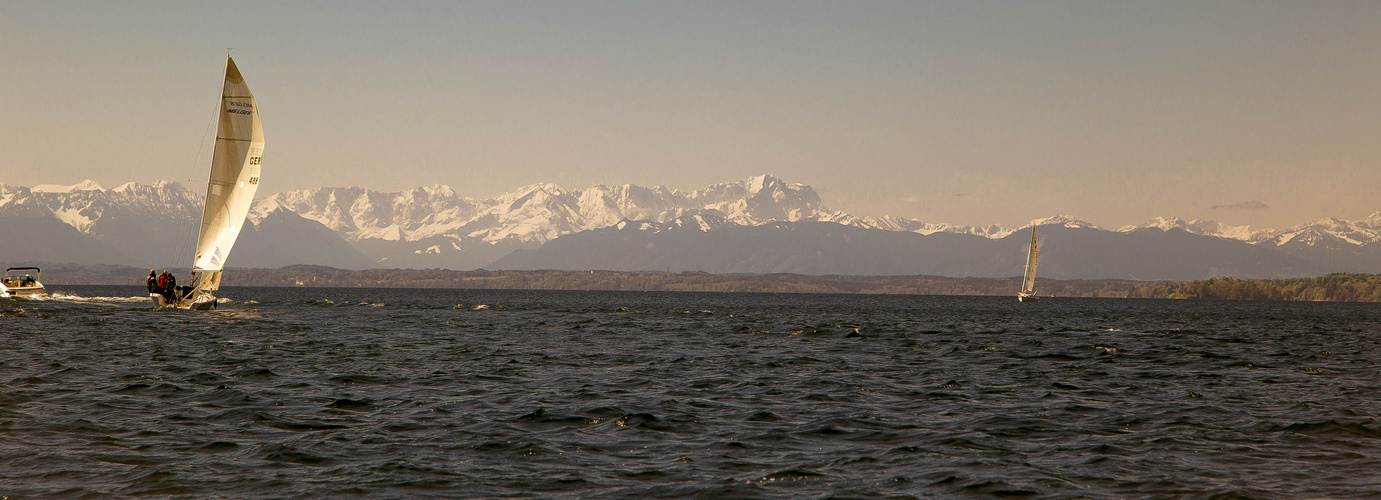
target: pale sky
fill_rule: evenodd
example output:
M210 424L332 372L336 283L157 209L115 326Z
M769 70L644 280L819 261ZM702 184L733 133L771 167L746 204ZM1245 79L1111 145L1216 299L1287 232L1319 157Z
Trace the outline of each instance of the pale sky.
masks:
M1109 229L1169 215L1279 228L1329 217L1359 219L1381 209L1381 1L979 2L646 1L94 2L0 0L0 183L16 185L177 181L205 182L212 113L216 111L227 47L256 95L266 136L261 194L309 187L354 185L390 192L440 182L479 199L543 181L578 190L598 183L694 189L765 173L815 187L827 207L863 216L893 215L953 224L1020 224L1039 217L1068 213Z

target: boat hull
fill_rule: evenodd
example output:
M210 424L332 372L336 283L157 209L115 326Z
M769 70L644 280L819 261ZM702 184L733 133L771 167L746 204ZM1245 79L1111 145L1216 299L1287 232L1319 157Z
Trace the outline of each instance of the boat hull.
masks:
M1039 298L1033 294L1019 294L1018 297L1019 302L1036 302Z
M46 288L41 284L35 284L37 285L17 287L7 286L6 288L9 295L13 297L17 297L43 295L47 294Z
M154 307L159 308L168 307L202 311L218 309L218 300L212 297L208 300L196 301L189 299L183 299L170 302L161 294L150 293L150 298Z

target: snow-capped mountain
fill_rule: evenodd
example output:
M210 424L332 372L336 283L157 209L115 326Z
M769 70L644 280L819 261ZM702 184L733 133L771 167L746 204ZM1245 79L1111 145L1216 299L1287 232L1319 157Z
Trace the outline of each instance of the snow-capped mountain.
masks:
M85 233L100 233L103 225L111 224L106 213L172 220L199 213L201 209L200 196L193 194L179 184L161 181L152 185L129 183L110 189L103 188L95 182L88 180L71 186L41 185L30 188L0 184L0 214L39 213L50 213L63 222Z
M188 248L201 212L201 197L174 183L161 182L151 185L131 183L107 189L90 180L71 186L39 185L31 188L0 185L0 217L51 218L73 228L92 243L98 241L114 250L97 263L147 263L157 265L177 262L176 253L178 248ZM37 258L57 258L40 251ZM6 256L13 260L19 256Z
M716 184L690 192L659 187L595 185L585 189L566 189L549 183L533 184L489 199L475 200L459 196L448 186L434 185L403 192L385 193L358 188L323 188L280 193L262 201L253 212L258 215L282 206L333 229L385 267L481 267L517 249L534 249L562 236L618 225L643 224L649 229L693 223L706 231L733 226L753 227L776 222L830 222L858 228L922 234L951 233L997 240L1033 226L1102 230L1087 221L1068 215L1039 218L1018 227L998 225L972 226L932 223L898 217L861 217L828 209L811 186L787 182L771 175L760 175L736 182ZM1283 231L1255 230L1246 226L1231 226L1212 221L1157 218L1143 225L1122 227L1118 232L1182 230L1195 235L1236 240L1266 246L1336 240L1358 245L1378 241L1375 222L1327 221Z
M279 193L256 204L252 218L281 206L330 227L350 240L420 241L443 235L457 241L469 238L492 244L513 241L541 244L564 234L613 225L624 220L668 221L689 213L710 212L738 225L756 225L776 221L815 220L841 216L821 209L819 196L807 185L786 183L775 177L763 175L740 182L713 185L698 191L683 192L660 187L647 188L633 185L611 186L598 185L582 190L565 189L552 184L532 184L493 198L474 200L456 195L449 186L433 185L402 192L384 193L358 188L320 188Z
M1253 229L1247 225L1233 226L1209 220L1192 219L1187 221L1176 217L1166 218L1158 217L1144 224L1119 228L1120 233L1152 229L1162 230L1179 229L1193 234L1238 240L1254 244L1282 247L1289 246L1314 246L1337 240L1347 245L1360 246L1381 243L1381 212L1377 212L1364 219L1356 221L1347 221L1329 217L1316 222L1298 225L1284 230L1268 229Z
M1348 221L1331 218L1326 218L1311 224L1302 224L1282 231L1268 230L1254 235L1250 241L1254 243L1266 243L1281 246L1295 245L1314 246L1327 241L1335 239L1350 245L1362 246L1381 242L1381 212L1377 212L1364 219L1357 221Z
M613 226L562 236L537 249L514 251L488 266L492 269L534 270L547 269L572 270L596 269L633 271L664 270L673 272L694 270L715 273L769 273L891 275L937 275L959 277L1011 277L1023 272L1027 234L1013 234L1001 239L942 232L928 234L863 228L819 221L775 222L757 226L730 225L712 230L702 230L698 221L684 217L668 223L626 221ZM1093 228L1043 224L1042 277L1061 279L1114 278L1144 280L1188 280L1222 276L1261 278L1314 276L1328 272L1325 266L1269 248L1232 240L1194 235L1180 230L1119 233Z
M402 192L385 193L359 188L323 188L283 192L260 201L251 212L251 221L281 207L333 229L384 266L477 268L515 249L534 248L563 235L610 226L628 220L664 223L697 213L726 224L754 226L776 221L849 221L855 224L872 224L866 220L823 209L818 193L804 184L790 184L766 174L738 182L717 184L699 190L683 191L654 187L597 185L579 191L546 183L529 185L495 197L479 200L458 196L449 186L433 185Z
M71 186L42 185L31 187L0 185L0 227L50 228L49 223L68 226L77 232L59 237L49 229L42 229L51 241L14 249L0 256L8 262L61 262L140 265L159 267L185 265L190 262L203 206L203 196L175 183L160 181L151 185L129 183L113 188L104 188L90 180ZM257 254L280 256L293 253L318 261L360 267L371 262L343 241L336 244L321 238L340 240L339 236L324 228L319 233L290 219L317 225L290 212L273 219L273 227L294 226L298 231L269 233L294 237L263 238L258 235L263 217L246 227L227 265L249 267L265 265L252 257ZM343 259L342 245L355 254ZM76 251L81 247L80 257L64 257ZM323 254L321 249L330 249L330 254Z
M1157 217L1144 224L1124 226L1118 232L1128 232L1152 229L1167 231L1171 229L1178 229L1194 234L1246 241L1251 241L1253 237L1259 231L1254 231L1248 226L1232 226L1209 220L1192 219L1187 221L1178 217Z
M927 223L895 217L869 218L826 209L812 187L763 174L739 182L715 184L699 190L684 191L655 187L597 185L581 190L564 189L553 184L533 184L493 198L474 200L456 195L449 186L433 185L402 192L385 193L358 188L323 188L282 192L259 202L251 212L251 221L281 206L332 228L349 241L369 247L378 258L398 259L397 254L437 255L431 260L455 265L456 257L475 267L485 264L459 255L465 252L491 254L477 242L504 248L533 248L566 234L606 227L625 221L668 222L699 213L728 225L757 226L773 222L833 222L855 227L927 234L945 232L1001 238L1019 229L996 226L977 227ZM1035 220L1032 224L1092 227L1088 222L1065 216Z
M256 202L249 214L250 221L260 220L279 208L287 209L309 219L317 221L351 241L367 239L414 241L440 234L470 218L476 212L473 202L456 194L450 187L439 185L430 185L399 193L383 193L355 187L339 188L324 188L284 192Z
M306 263L350 267L396 267L469 269L483 267L519 249L534 249L563 236L604 228L623 229L633 225L642 232L674 229L707 232L784 223L831 223L860 229L933 235L950 234L1001 240L1031 226L1133 234L1152 230L1240 241L1346 271L1381 273L1381 212L1359 221L1328 219L1283 230L1230 226L1213 221L1160 218L1108 232L1070 215L1035 219L1021 226L967 226L925 222L899 217L860 217L827 208L812 187L763 174L747 179L687 191L627 184L570 189L547 183L532 184L488 199L468 199L446 185L432 185L399 192L380 192L358 187L334 187L289 191L261 198L250 211L250 222L228 264L245 267ZM30 188L0 184L0 217L46 217L79 233L61 238L89 237L125 256L115 260L157 264L183 262L201 212L201 194L174 183L128 184L108 189L88 180L72 186L39 185ZM298 254L303 262L289 262Z

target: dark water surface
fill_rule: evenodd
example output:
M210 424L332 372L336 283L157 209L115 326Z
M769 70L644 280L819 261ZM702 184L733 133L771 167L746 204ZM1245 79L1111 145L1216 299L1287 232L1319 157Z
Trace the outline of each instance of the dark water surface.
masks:
M0 493L12 498L158 495L176 497L894 497L955 496L1140 497L1237 495L1256 498L1355 497L1381 493L1381 306L1368 304L1208 302L1061 298L1025 305L1010 297L966 297L347 289L232 288L223 293L234 302L213 313L150 309L137 287L60 287L54 300L0 299Z

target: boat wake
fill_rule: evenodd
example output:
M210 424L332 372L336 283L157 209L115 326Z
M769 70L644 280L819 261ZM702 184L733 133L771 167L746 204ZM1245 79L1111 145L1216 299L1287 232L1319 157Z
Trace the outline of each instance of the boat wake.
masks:
M147 295L141 296L90 296L90 297L61 292L53 292L46 295L24 297L28 300L41 301L53 301L83 303L146 303L150 300Z

